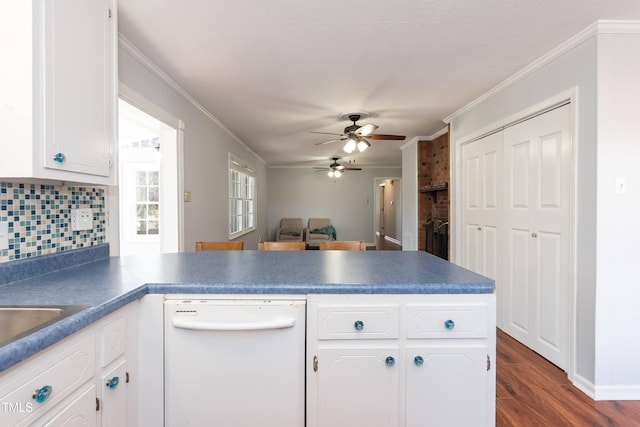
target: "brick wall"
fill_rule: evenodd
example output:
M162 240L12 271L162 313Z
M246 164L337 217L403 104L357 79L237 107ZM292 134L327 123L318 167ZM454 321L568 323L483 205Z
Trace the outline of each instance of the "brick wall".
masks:
M432 141L418 141L418 180L419 190L426 187L446 184L448 188L437 191L420 192L418 205L419 215L418 246L419 250L426 250L426 234L425 225L431 220L449 221L449 194L448 187L450 174L449 143L449 134L447 133Z

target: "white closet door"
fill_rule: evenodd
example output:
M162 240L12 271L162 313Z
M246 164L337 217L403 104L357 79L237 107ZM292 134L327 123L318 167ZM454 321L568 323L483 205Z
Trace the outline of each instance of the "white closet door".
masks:
M505 204L503 257L505 264L503 307L503 330L560 367L566 369L569 361L569 292L571 173L570 153L571 147L571 112L569 104L508 128L504 132L504 169L505 183L504 200Z
M499 226L500 226L502 190L502 154L503 136L502 131L467 144L462 147L463 162L463 175L462 196L463 200L462 257L462 265L473 271L496 280L496 290L498 301L501 297L501 286L499 277L498 262L500 251ZM501 327L501 317L498 311L497 325Z

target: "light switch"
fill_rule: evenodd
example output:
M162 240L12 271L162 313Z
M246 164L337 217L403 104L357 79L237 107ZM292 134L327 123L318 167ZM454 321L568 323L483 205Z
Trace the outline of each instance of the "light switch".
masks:
M8 222L6 221L1 221L0 224L0 250L3 250L8 249L9 245L8 244Z
M91 230L93 227L93 217L92 210L84 208L85 209L71 209L71 230L74 231Z
M623 177L617 177L616 180L616 194L620 195L622 194L626 194L626 179Z

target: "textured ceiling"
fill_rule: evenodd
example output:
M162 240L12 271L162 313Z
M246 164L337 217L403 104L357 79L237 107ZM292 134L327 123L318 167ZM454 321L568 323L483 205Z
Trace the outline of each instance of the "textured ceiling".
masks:
M341 143L314 145L332 137L308 133L312 131L340 133L350 122L339 119L341 114L353 111L367 111L371 116L358 124L374 123L379 126L377 133L406 135L408 140L416 136L429 136L444 128L443 119L599 19L640 19L640 0L327 0L323 1L291 0L260 1L256 0L119 0L119 32L172 78L269 165L329 165L328 157L344 155ZM362 166L400 166L402 141L371 141L372 147L363 153L344 157Z

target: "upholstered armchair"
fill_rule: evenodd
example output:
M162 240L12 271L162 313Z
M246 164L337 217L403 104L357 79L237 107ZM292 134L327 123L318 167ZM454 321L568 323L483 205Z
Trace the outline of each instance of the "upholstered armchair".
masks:
M308 226L305 231L306 241L307 245L317 245L321 241L328 241L335 240L335 230L331 224L331 220L328 218L309 218L308 222ZM321 230L324 232L319 232L316 230Z
M280 227L276 231L276 241L303 241L304 235L302 220L301 218L282 218L280 222Z

